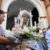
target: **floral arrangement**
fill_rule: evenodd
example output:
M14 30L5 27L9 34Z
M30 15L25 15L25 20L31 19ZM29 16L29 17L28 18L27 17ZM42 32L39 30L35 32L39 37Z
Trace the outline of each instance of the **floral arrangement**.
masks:
M38 42L41 38L41 36L37 35L37 33L39 30L39 28L35 28L31 27L27 28L29 27L24 26L24 28L19 27L19 24L18 26L13 29L13 30L15 34L15 36L16 36L24 40L36 40Z
M31 28L27 28L22 32L24 33L20 34L20 36L22 39L29 40L34 40L38 42L40 41L41 37L37 35L36 35L39 29L37 29L30 27Z

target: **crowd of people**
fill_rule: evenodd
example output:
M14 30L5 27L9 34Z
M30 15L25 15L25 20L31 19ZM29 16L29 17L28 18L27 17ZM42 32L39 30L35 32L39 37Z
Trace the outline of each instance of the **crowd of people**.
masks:
M11 31L5 30L1 27L1 25L4 20L4 18L5 16L4 16L4 12L2 10L0 10L0 50L6 50L7 47L7 45L10 45L11 47L10 48L12 48L11 50L13 50L13 48L12 47L15 47L11 45L16 45L16 43L18 43L19 39L14 36L13 31L10 32ZM45 34L45 38L47 43L47 48L48 48L48 50L50 50L50 24L47 29L44 28L41 33L43 32ZM11 38L14 37L14 39ZM26 23L24 23L25 25ZM23 19L26 20L26 19ZM10 34L10 33L12 33ZM25 22L26 22L26 21Z

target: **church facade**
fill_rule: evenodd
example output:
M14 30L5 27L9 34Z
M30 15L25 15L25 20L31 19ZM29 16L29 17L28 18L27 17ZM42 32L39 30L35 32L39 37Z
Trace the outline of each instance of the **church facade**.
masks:
M33 0L29 0L30 1L26 0L26 2L28 2L31 3L32 5L29 5L33 7L30 7L28 8L28 12L31 8L35 7L37 9L38 12L38 15L39 15L38 21L41 27L47 28L47 27L50 24L50 1L49 0L35 0L33 1ZM5 24L5 26L3 26L5 28L6 27L6 24L5 23L6 23L6 21L7 19L6 19L7 17L6 16L7 16L7 11L8 11L8 9L10 6L14 2L14 0L11 0L11 1L10 0L0 0L0 7L5 12L5 20L2 25ZM25 1L25 0L22 0L22 1ZM48 23L46 24L46 23ZM27 7L26 7L27 8ZM29 8L30 8L30 9ZM27 9L26 10L27 10ZM34 12L34 11L33 11ZM36 12L35 12L36 13ZM35 15L36 16L36 15ZM36 18L37 18L37 17Z

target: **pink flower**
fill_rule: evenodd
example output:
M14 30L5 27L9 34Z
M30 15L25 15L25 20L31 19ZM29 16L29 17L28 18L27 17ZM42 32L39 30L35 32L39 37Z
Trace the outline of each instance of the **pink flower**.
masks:
M21 33L21 27L20 29L19 25L14 25L16 26L12 28L12 31L14 35L19 35L20 31Z

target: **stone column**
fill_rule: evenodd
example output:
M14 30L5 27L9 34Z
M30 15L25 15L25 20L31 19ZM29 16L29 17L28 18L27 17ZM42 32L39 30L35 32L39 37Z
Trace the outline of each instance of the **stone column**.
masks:
M1 10L2 1L3 0L0 0L0 8Z
M49 25L50 23L50 1L49 0L45 0L44 2L46 9L48 21Z

